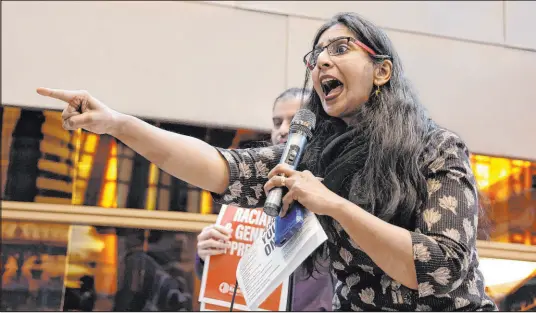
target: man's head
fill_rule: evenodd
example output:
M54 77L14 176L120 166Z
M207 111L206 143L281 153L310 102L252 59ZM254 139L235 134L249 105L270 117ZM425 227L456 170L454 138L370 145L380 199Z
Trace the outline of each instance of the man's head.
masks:
M286 90L276 98L273 108L272 117L273 122L271 135L272 143L274 145L287 142L290 124L296 112L300 109L302 104L310 95L311 91L307 89L305 91L301 88L291 88Z

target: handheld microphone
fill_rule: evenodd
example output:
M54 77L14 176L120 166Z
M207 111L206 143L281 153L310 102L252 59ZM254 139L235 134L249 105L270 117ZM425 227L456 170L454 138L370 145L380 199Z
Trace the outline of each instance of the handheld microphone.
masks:
M312 111L305 109L300 109L295 115L291 122L289 136L284 150L279 163L285 163L295 170L300 161L306 146L312 137L312 132L316 125L316 117ZM275 217L279 215L282 205L283 189L280 187L276 187L269 191L263 208L265 213L270 216Z

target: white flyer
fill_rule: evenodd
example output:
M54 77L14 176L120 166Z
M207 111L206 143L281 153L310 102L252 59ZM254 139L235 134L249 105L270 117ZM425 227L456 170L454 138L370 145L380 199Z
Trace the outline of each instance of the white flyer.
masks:
M327 236L315 215L306 209L303 226L281 247L275 247L275 219L255 241L251 247L246 251L239 263L236 272L238 283L246 301L247 306L251 310L256 310L269 294L295 271L297 267L323 243L327 240Z

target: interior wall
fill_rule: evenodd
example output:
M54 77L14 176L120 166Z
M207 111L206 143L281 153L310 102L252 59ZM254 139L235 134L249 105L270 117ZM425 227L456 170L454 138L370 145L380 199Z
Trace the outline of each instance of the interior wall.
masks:
M144 117L194 123L267 130L271 127L270 114L273 100L285 87L302 86L305 72L301 57L311 48L311 41L317 28L337 11L355 11L370 19L385 29L395 44L410 77L434 120L462 135L473 152L536 159L536 146L529 135L536 133L535 113L536 95L536 38L531 30L536 29L536 2L476 1L461 2L319 1L247 1L161 2L2 2L2 104L35 107L62 108L63 103L37 96L34 90L39 86L70 89L85 89L117 110Z

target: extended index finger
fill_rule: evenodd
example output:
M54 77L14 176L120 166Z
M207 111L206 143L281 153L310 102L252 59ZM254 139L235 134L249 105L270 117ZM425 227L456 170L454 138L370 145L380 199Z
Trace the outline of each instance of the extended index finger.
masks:
M50 97L70 103L69 102L75 97L76 93L72 91L63 90L59 89L53 89L41 87L37 88L37 93L43 96L46 96Z

